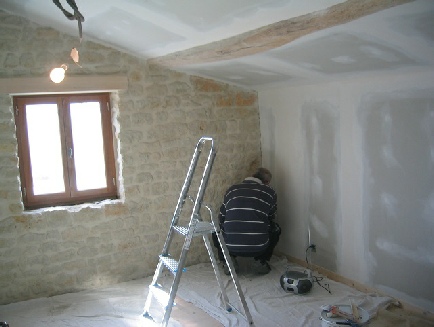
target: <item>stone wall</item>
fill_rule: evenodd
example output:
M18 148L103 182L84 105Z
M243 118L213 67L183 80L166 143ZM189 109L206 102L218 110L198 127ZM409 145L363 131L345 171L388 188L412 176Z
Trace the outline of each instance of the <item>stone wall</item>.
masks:
M47 77L51 69L69 60L68 75L92 75L121 74L128 77L128 89L112 93L113 118L117 152L120 198L116 201L32 211L24 211L20 191L17 147L11 95L0 93L0 266L0 304L98 287L151 275L156 267L158 255L162 248L179 194L197 141L204 135L213 137L217 147L217 154L205 198L216 214L225 190L231 183L240 181L260 164L261 153L257 93L221 83L149 65L143 60L117 50L86 40L85 28L83 44L79 44L78 37L68 36L49 28L41 27L21 18L0 11L0 78L23 77ZM209 261L202 239L194 239L187 264ZM81 68L73 63L69 56L71 47L79 47ZM173 248L180 249L183 239L175 239ZM199 183L196 177L192 189ZM201 160L199 168L205 163Z

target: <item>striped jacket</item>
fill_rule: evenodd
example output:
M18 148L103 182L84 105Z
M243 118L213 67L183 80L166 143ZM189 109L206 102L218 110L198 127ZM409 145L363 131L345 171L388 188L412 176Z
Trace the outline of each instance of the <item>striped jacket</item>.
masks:
M237 184L230 187L225 194L224 201L220 209L219 218L220 227L229 252L234 254L241 253L258 253L265 250L268 246L269 240L269 229L270 221L274 218L277 208L277 196L275 191L269 186L263 184L260 179L252 177L247 177L241 184Z

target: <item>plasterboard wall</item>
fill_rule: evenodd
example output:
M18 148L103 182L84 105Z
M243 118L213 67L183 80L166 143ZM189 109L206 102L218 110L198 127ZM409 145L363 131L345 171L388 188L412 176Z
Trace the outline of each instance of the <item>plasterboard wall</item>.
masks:
M317 251L312 257L314 263L346 277L379 290L424 310L434 312L434 295L426 285L434 285L434 241L432 237L434 228L434 92L432 72L415 73L399 76L392 74L325 84L294 87L282 87L259 91L263 161L274 173L274 184L279 196L278 222L284 227L278 250L296 258L304 259L310 230L311 241L317 245Z

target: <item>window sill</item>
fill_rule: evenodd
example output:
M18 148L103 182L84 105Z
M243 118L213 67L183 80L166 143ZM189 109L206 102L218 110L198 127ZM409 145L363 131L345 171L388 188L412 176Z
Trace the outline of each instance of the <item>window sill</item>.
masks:
M65 211L69 213L73 213L80 212L81 210L89 208L94 209L99 209L103 208L108 205L117 205L124 204L124 200L120 199L109 200L105 200L93 203L86 203L74 205L64 206L56 206L34 209L24 210L23 213L24 215L29 214L29 215L45 213L46 212L61 211Z

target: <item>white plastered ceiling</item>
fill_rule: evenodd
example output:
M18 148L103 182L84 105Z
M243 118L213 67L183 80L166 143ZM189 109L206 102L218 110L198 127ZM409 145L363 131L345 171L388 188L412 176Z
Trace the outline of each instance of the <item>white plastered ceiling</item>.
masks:
M173 65L170 60L166 62L175 69L251 88L256 88L283 83L295 84L353 76L357 74L371 74L397 71L401 73L411 70L434 70L434 0L390 1L360 0L368 5L373 3L390 2L394 3L392 7L358 17L348 22L333 24L324 28L318 27L285 44L253 51L249 54L241 56L225 56L223 49L221 59L204 60L204 54L197 51L197 62L190 60L182 64ZM89 1L74 0L85 19L83 23L83 38L105 44L146 59L160 60L165 65L165 58L176 53L176 58L182 58L184 54L195 54L191 50L201 46L218 47L226 40L283 21L312 14L321 16L334 6L345 5L348 1L329 0L317 1L294 0L96 0ZM29 0L23 1L1 0L0 9L24 17L43 26L49 26L78 38L78 22L67 18L51 0ZM237 50L253 46L241 39L238 49L232 50L236 54ZM59 1L67 11L73 11L66 0Z

